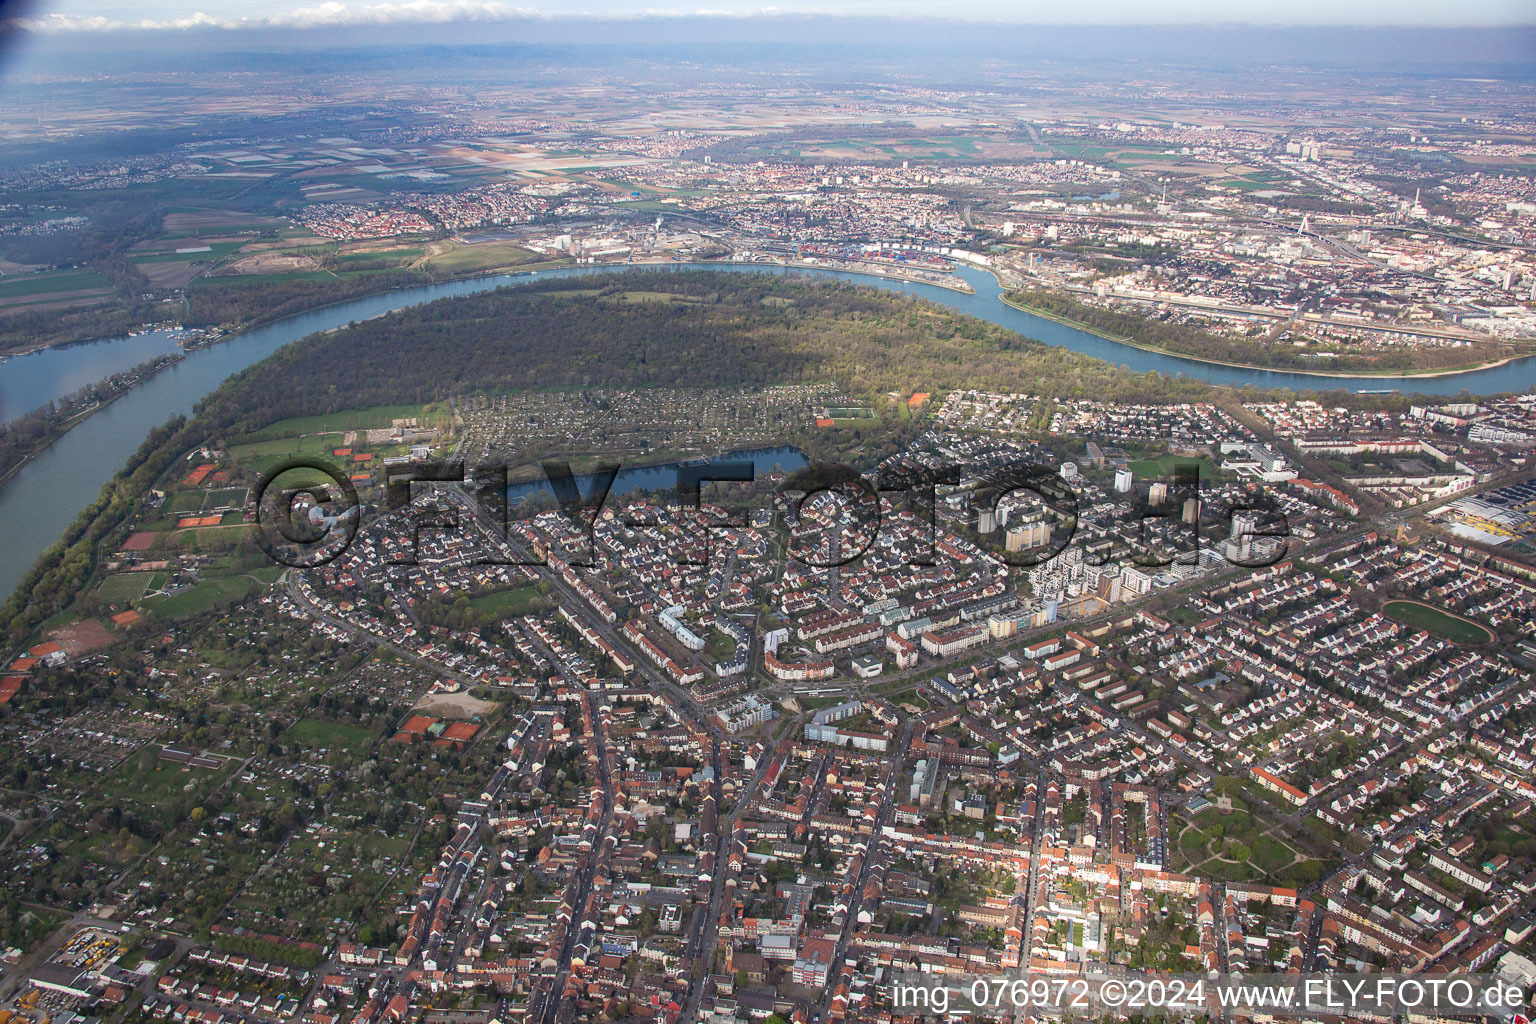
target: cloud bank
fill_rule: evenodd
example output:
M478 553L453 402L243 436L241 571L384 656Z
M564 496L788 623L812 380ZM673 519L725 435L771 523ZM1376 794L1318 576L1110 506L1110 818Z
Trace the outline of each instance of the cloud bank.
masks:
M334 0L328 0L316 6L303 7L262 17L219 17L199 11L182 17L123 20L103 16L54 12L38 17L12 19L12 25L23 30L46 33L78 31L175 30L210 28L300 28L379 25L402 23L443 23L459 21L502 21L546 17L539 10L488 0L404 0L397 2L347 4Z

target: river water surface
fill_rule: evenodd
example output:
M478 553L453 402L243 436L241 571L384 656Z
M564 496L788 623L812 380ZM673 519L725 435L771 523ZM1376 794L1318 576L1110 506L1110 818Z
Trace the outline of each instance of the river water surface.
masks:
M5 538L0 545L0 594L9 594L37 558L119 470L151 429L178 413L190 414L195 403L228 377L301 337L436 299L479 292L541 278L613 272L621 267L592 265L412 287L347 302L288 318L193 352L73 428L0 486L0 518ZM934 285L828 270L710 264L668 264L635 269L707 269L832 277L923 297L1056 346L1062 346L1139 371L1181 374L1228 386L1370 389L1393 389L1439 395L1527 390L1536 385L1536 356L1486 370L1434 378L1327 378L1296 373L1227 367L1141 350L1014 309L999 301L1001 287L989 272L963 267L957 273L976 290L971 295ZM0 413L15 415L170 349L163 331L147 335L58 348L0 363ZM1019 391L1042 389L1043 383L1020 381Z

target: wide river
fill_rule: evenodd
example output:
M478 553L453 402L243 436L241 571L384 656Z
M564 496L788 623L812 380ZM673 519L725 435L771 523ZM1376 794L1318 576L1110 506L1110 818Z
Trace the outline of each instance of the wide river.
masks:
M195 403L231 375L306 335L440 298L480 292L533 279L613 272L611 265L496 276L409 288L339 304L278 321L195 352L77 425L0 486L0 521L6 532L0 548L0 594L9 594L43 550L53 543L141 443L149 430L177 414L190 414ZM1001 289L992 274L968 267L957 271L975 290L973 295L931 285L838 271L710 264L669 264L636 269L711 269L832 277L920 296L1056 346L1062 346L1142 372L1149 370L1198 378L1226 386L1369 389L1392 388L1437 395L1527 390L1536 384L1536 356L1482 371L1432 378L1328 378L1295 373L1226 367L1136 349L1011 308L999 300ZM11 359L0 366L0 394L11 417L137 362L165 346L164 337L140 337L65 347ZM1020 390L1041 390L1041 382L1019 381Z

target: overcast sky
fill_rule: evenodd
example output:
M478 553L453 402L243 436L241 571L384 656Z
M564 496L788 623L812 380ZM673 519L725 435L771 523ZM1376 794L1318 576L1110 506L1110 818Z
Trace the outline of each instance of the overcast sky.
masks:
M769 5L756 0L298 0L31 0L22 9L0 0L0 10L10 11L23 27L38 30L105 29L128 27L175 29L197 26L293 26L388 24L407 22L500 21L523 18L746 16L807 13L886 17L933 17L976 21L1075 25L1235 23L1309 25L1495 26L1536 23L1536 2L1525 0L1298 0L1263 5L1219 0L957 0L778 0Z

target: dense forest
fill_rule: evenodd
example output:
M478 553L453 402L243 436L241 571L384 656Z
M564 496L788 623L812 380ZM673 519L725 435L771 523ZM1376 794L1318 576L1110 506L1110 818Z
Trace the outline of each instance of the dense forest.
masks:
M581 386L756 386L831 380L855 394L936 391L962 387L1160 401L1195 398L1209 393L1203 382L1134 374L1065 349L1051 348L993 324L870 287L769 276L695 271L616 274L536 283L437 301L300 341L234 378L204 402L201 412L225 436L248 432L278 419L393 403L424 403L471 391ZM691 301L625 301L642 293L676 295Z
M100 305L73 308L40 310L23 308L19 311L0 314L0 353L20 352L87 339L110 338L126 334L147 324L176 319L181 311L181 303L146 300L125 304L113 295Z
M97 264L122 257L135 243L163 234L163 215L158 205L112 199L78 206L72 211L84 221L79 228L40 234L16 234L0 237L0 257L20 263L65 267Z
M0 480L21 465L25 460L51 443L67 429L67 417L59 416L51 406L28 412L0 426Z
M402 270L393 270L326 278L246 281L237 276L218 276L199 279L186 290L187 309L182 322L191 325L225 324L242 327L268 322L323 306L363 296L431 282L425 274Z
M1164 323L1131 313L1110 310L1078 302L1067 296L1042 289L1011 293L1008 297L1018 304L1087 325L1097 331L1163 351L1210 360L1276 368L1339 371L1364 371L1419 372L1497 360L1520 354L1509 344L1494 342L1454 348L1402 347L1385 352L1378 350L1340 353L1339 357L1324 364L1287 344L1268 344L1260 339L1230 338L1213 334L1192 326Z

